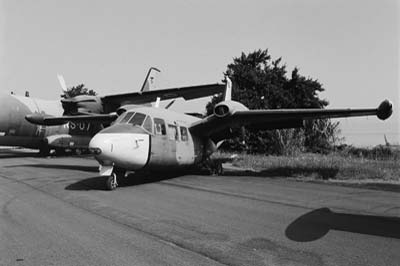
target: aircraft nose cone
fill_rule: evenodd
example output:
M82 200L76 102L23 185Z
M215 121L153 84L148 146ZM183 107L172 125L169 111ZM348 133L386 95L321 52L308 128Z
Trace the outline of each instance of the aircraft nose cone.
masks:
M150 135L136 132L130 132L108 133L102 131L95 135L91 140L89 144L89 148L101 165L113 165L128 170L137 170L143 168L147 163L149 158L150 142Z
M0 93L0 106L2 106L2 110L0 113L0 134L5 134L5 132L9 127L9 114L10 110L9 105L8 103L10 102L9 100L10 96Z
M96 134L91 140L89 144L89 148L90 152L94 154L96 158L101 156L105 151L106 153L111 150L111 144L107 138L105 138L104 134Z

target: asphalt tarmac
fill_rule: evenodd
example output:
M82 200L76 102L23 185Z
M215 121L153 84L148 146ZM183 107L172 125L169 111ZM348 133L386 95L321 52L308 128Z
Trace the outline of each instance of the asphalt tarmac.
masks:
M105 191L104 178L97 175L97 164L93 159L68 157L60 158L40 158L29 152L2 150L0 154L0 265L212 265L400 265L400 193L291 181L281 177L262 177L246 176L246 172L232 171L223 176L188 175L172 176L131 176L116 191Z

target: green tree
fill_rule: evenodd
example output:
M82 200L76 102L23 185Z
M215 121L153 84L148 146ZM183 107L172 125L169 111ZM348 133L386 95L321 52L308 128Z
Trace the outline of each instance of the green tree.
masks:
M232 99L241 102L250 109L308 108L325 108L329 102L319 99L318 94L324 90L321 84L316 80L299 75L299 69L295 68L288 79L286 65L281 63L281 57L273 61L267 50L260 49L248 54L242 53L240 57L234 58L232 63L228 65L225 74L230 77L233 83ZM247 128L244 133L237 130L238 137L226 142L222 147L233 150L245 150L251 153L289 154L298 151L322 151L331 147L332 140L337 140L336 136L338 128L338 123L332 123L328 120L306 121L303 128L276 130L260 130L260 128ZM216 103L222 100L222 96L215 96L206 106L207 114L211 114Z
M81 95L90 95L94 96L98 94L94 91L94 90L86 88L84 84L79 84L79 85L68 88L66 92L65 92L60 96L63 98L70 98Z

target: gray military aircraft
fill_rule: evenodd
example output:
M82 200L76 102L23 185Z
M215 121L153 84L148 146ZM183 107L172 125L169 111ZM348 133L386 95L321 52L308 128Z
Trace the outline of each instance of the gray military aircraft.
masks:
M150 90L152 86L153 77L152 73L159 70L151 67L140 91L131 93L110 95L101 97L97 96L82 95L73 97L66 97L65 99L52 101L17 95L0 93L0 146L17 146L36 149L39 149L41 154L45 155L49 153L51 149L55 149L57 153L63 153L64 149L77 150L87 149L90 140L93 135L106 126L110 124L117 116L114 112L122 105L127 104L143 104L151 102L157 99L163 100L181 97L185 99L193 99L213 95L224 91L224 84L211 84L196 86ZM71 121L68 123L58 123L42 124L37 121L44 117L59 117L65 115L73 116L82 114L90 116L103 116L100 123L96 117L82 121ZM66 91L66 87L64 79L59 76L62 88ZM28 121L35 122L35 124L28 123Z
M0 93L0 146L17 146L35 149L39 149L41 154L48 154L51 148L55 148L58 152L62 149L68 148L72 150L77 149L86 148L92 136L101 129L98 125L96 130L95 126L83 121L76 123L72 122L68 124L51 126L34 125L25 121L25 116L36 113L57 116L63 115L63 109L59 101L52 101L39 99L11 94Z
M384 120L392 115L392 104L387 100L383 101L378 108L362 109L289 109L267 110L250 110L239 102L231 100L231 82L227 78L224 100L215 106L213 114L204 118L200 118L155 107L137 106L128 105L120 107L117 111L117 115L89 116L85 115L53 118L42 118L41 123L45 124L64 123L68 121L102 121L102 119L116 119L111 125L97 133L91 140L89 146L100 166L100 175L106 176L106 184L108 189L112 190L117 187L119 179L125 176L127 171L152 170L160 171L164 169L181 168L209 163L211 154L216 151L221 141L231 137L231 129L246 126L256 126L261 129L276 129L301 127L306 119L333 118L376 115L380 119ZM217 171L222 171L222 166L215 163Z

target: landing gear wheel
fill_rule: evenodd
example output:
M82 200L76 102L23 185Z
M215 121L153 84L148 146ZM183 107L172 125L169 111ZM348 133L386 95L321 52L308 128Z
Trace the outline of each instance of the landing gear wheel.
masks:
M111 191L112 190L116 189L118 185L117 181L117 177L115 173L114 174L113 172L111 176L107 177L106 184L107 189Z
M121 168L115 167L114 166L113 174L115 174L116 175L117 183L123 185L125 180L126 170Z
M50 155L50 149L47 145L43 145L45 146L40 147L39 151L39 155L42 156L46 156Z
M221 175L223 174L223 170L222 163L218 162L217 162L215 166L216 174L217 175Z
M222 163L220 162L212 162L210 168L211 175L216 176L221 175L223 174L223 170Z
M66 150L63 148L56 148L55 151L55 153L57 156L61 156L66 154Z

